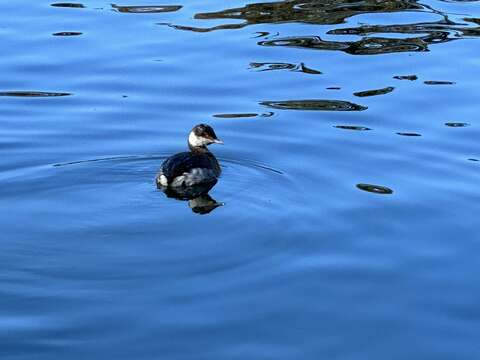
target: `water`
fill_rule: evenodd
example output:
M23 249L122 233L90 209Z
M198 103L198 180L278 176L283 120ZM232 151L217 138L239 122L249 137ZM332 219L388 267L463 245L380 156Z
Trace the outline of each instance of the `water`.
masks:
M479 358L479 242L480 160L478 104L480 12L479 1L292 1L257 3L234 1L110 3L99 1L72 3L20 0L2 3L0 34L2 44L0 94L0 196L2 200L0 271L0 355L2 359L78 359L108 357L118 359L469 359ZM226 145L212 147L223 167L223 176L206 197L188 202L170 198L155 188L154 177L164 157L185 149L188 130L200 121L210 123Z

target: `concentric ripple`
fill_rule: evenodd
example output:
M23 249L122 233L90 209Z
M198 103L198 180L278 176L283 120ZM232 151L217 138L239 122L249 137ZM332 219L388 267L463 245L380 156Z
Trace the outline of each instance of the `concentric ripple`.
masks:
M78 198L76 204L81 209L83 199L96 198L94 203L89 202L82 205L93 211L107 207L114 211L111 198L135 199L137 205L150 206L154 203L160 204L164 207L171 207L178 203L177 199L159 198L160 191L156 189L154 180L160 165L167 156L127 155L74 161L18 170L8 173L3 173L0 179L4 189L9 189L7 193L12 194L13 189L17 192L30 191L33 197L48 193L54 190L57 201L66 201L61 198ZM278 198L279 193L285 193L287 188L288 180L282 171L254 161L239 159L219 158L222 168L222 175L218 182L210 192L211 200L218 204L225 204L245 207L253 206L259 211L258 199L267 197L271 199ZM197 213L203 213L199 211L191 209Z

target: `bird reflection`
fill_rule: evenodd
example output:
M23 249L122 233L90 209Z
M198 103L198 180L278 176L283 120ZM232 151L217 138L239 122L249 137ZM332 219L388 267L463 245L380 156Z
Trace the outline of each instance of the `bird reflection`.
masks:
M188 201L189 206L193 212L202 215L210 213L212 211L218 207L224 205L223 203L219 203L208 194L204 194L197 197Z
M207 193L217 184L217 180L186 187L165 187L158 184L158 189L162 190L167 197L176 199L180 201L188 201L188 205L194 213L202 215L210 213L216 208L225 205L221 202L218 202Z

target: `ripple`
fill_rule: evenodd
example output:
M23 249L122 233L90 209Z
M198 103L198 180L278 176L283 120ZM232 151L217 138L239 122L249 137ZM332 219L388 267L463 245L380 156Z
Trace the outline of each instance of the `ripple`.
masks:
M85 8L85 6L83 4L79 3L54 3L50 5L54 7L76 8Z
M398 76L394 76L393 78L399 80L405 80L414 81L418 79L417 75L402 75Z
M475 24L480 25L480 18L465 18L462 20L469 22L471 22Z
M454 85L455 83L456 82L448 81L424 81L424 84L429 85Z
M244 27L246 25L240 24L231 24L221 25L215 26L211 28L200 28L189 26L176 25L174 24L162 22L161 23L157 23L157 25L166 26L170 27L177 30L189 31L201 33L205 33L218 30L235 29L240 29Z
M296 68L296 64L286 63L261 63L254 62L250 63L250 69L255 69L258 71L263 71L282 70L292 70Z
M68 96L73 95L70 93L56 92L52 92L30 91L6 91L4 92L0 92L0 96L11 97L53 97Z
M274 112L266 112L261 114L257 113L224 113L216 114L212 115L213 117L218 118L228 119L241 118L266 117L272 117L274 114Z
M469 123L461 122L448 122L444 124L446 125L445 126L458 128L459 127L467 127L471 125Z
M412 132L397 132L396 134L401 136L414 137L418 137L422 136L421 134Z
M54 33L51 35L56 36L78 36L84 34L81 32L56 32L58 33Z
M296 110L305 110L328 111L363 111L367 109L367 107L346 101L336 100L317 100L314 99L310 100L298 100L276 101L264 101L259 104L277 109Z
M2 172L0 178L3 186L0 190L10 194L17 192L29 191L32 196L55 189L55 196L69 198L96 198L96 205L82 204L83 209L88 212L103 211L121 192L126 201L133 198L138 206L174 206L178 200L185 201L188 208L196 213L205 214L222 205L227 201L242 207L253 206L257 212L262 206L265 211L276 211L272 204L280 200L279 194L285 195L289 191L296 191L284 172L269 165L250 160L218 157L222 168L222 175L213 189L211 196L201 191L193 198L197 189L191 194L184 193L178 194L156 189L155 177L166 155L125 155L81 160L24 168L19 168ZM174 199L165 199L160 202L157 194L159 190L163 194ZM213 200L213 195L221 201Z
M322 74L322 72L308 67L303 64L305 63L300 63L299 67L295 70L298 72L300 72L310 74L319 75L317 74Z
M373 130L370 128L362 126L344 125L336 125L333 127L346 130L365 131Z
M338 24L346 22L347 18L364 13L369 13L391 11L414 10L421 10L422 6L413 2L405 0L396 1L393 5L389 3L385 4L381 2L366 1L353 4L348 4L343 1L325 2L319 5L317 0L293 0L291 1L283 1L251 3L241 7L229 8L217 11L198 13L194 15L194 19L201 20L220 20L235 21L235 23L229 23L208 28L203 28L191 26L170 25L178 29L200 32L206 32L224 29L236 29L257 24L272 24L279 23L298 22L312 24ZM238 23L239 20L244 22Z
M115 4L111 4L112 8L117 11L123 13L155 13L174 12L179 10L184 6L178 5L169 5L147 6L119 6Z
M475 209L479 193L480 169L475 100L476 39L461 40L478 25L457 25L465 17L480 17L477 3L407 0L258 0L229 2L137 1L115 3L90 1L80 6L50 7L51 1L5 2L1 32L8 55L2 59L3 76L1 90L13 94L25 89L48 97L2 97L0 192L5 211L2 217L2 323L8 334L2 352L8 358L28 352L54 357L68 347L70 354L105 352L120 358L124 349L150 355L161 349L175 358L187 358L195 348L215 359L238 348L246 358L292 359L324 353L347 359L356 346L359 357L373 360L381 351L422 358L441 353L447 358L468 358L478 348L475 342L478 289L475 283L477 245ZM224 171L215 187L188 202L169 198L155 187L155 176L165 156L185 147L187 132L196 121L211 121L232 144L214 148ZM382 349L358 344L376 336L379 327L392 325ZM298 46L258 46L259 41L309 38ZM377 90L394 85L392 95L361 98L352 93ZM430 87L423 80L455 80L458 85ZM471 127L451 130L445 122L470 121ZM420 349L401 347L420 336L425 340ZM153 24L161 21L174 22L189 33ZM81 37L52 37L52 33L65 33L83 31ZM301 331L271 331L291 322ZM444 329L460 329L463 336L451 339ZM170 333L178 336L160 344L153 339ZM49 91L71 92L73 96L53 98ZM428 133L421 138L407 134L414 129ZM85 347L87 339L98 334L102 339ZM184 5L183 9L165 12L169 4ZM258 323L256 339L251 336L251 323ZM263 160L264 165L241 157Z
M263 113L259 116L263 117L272 117L275 113L271 111L268 112L264 113Z
M111 161L128 160L143 159L143 156L133 155L129 155L125 156L116 156L100 158L92 159L80 160L68 162L60 163L56 163L51 166L57 167L61 167L80 164L87 163L102 162L107 161ZM158 159L163 159L166 157L158 157Z
M357 188L361 190L373 193L386 195L387 194L393 194L393 190L387 187L379 185L361 183L356 185Z
M252 37L255 38L260 38L265 37L271 34L269 33L271 32L263 31L257 31L259 32L255 32L256 36Z
M394 87L385 87L385 88L373 90L370 90L358 92L353 93L354 96L361 97L367 97L380 95L387 94L393 91L394 89Z
M456 25L455 23L451 22L447 24L443 21L438 21L436 22L429 22L410 24L400 24L378 25L362 25L357 27L334 29L327 32L330 35L354 35L365 36L373 34L384 34L388 33L403 34L422 34L427 33L431 35L442 36L448 36L449 32L453 29L452 25Z
M330 50L341 51L353 55L374 55L401 52L420 52L428 50L427 45L422 39L414 38L399 39L393 38L366 37L361 40L352 42L347 41L345 42L323 40L318 36L304 36L302 37L293 37L283 38L258 42L258 45L265 46L291 47L298 48L306 48L314 50Z
M102 162L113 162L117 163L122 162L126 163L140 161L149 161L156 160L159 166L161 160L162 161L164 160L170 155L126 155L122 156L117 156L71 161L70 162L56 163L51 166L56 167L63 167L75 165ZM242 159L233 159L229 158L217 157L222 162L222 166L226 163L244 166L246 167L259 169L282 175L284 173L279 170L262 163L250 160Z
M323 72L308 67L303 63L298 64L286 63L259 63L253 62L255 63L250 63L250 68L261 72L265 71L280 70L287 70L295 72L300 72L304 73L317 75Z
M273 40L267 40L258 42L258 45L265 46L290 47L305 48L325 50L336 50L347 51L349 47L348 43L329 41L323 41L320 37L316 36L298 37L293 36L291 37L286 37Z
M218 157L220 158L218 159L226 163L234 164L255 169L259 169L280 175L283 175L284 173L283 171L276 169L268 165L258 162L250 160L242 159L235 159Z
M408 24L371 25L362 25L357 27L349 28L336 29L328 31L327 34L334 35L351 35L364 36L363 40L368 39L373 34L409 34L415 36L400 38L392 41L391 45L398 41L398 46L402 41L405 45L409 44L414 47L419 46L416 50L413 48L409 49L405 48L403 51L428 51L428 47L432 44L445 43L459 38L463 32L469 30L462 24L456 23L450 20L446 21L442 19L438 21ZM381 37L376 38L386 40L387 38Z
M331 29L327 34L336 36L351 35L363 36L361 40L355 41L331 41L323 40L318 36L292 36L279 39L262 41L257 44L264 46L283 46L307 48L321 50L333 50L342 51L354 55L369 55L402 52L416 52L429 51L429 45L444 43L463 38L480 36L480 31L478 27L473 28L464 23L457 23L449 19L447 14L414 1L402 0L391 2L364 1L352 3L344 1L339 1L324 3L320 6L316 0L294 0L290 1L262 2L248 4L242 7L229 8L217 11L197 13L192 17L196 20L225 20L229 23L208 27L203 27L164 23L159 23L176 29L201 33L222 30L229 30L239 29L256 24L301 23L325 25L346 23L348 18L362 14L371 14L387 12L424 11L432 11L444 18L437 21L405 24L371 25L363 25L356 27ZM478 18L464 18L467 22L478 24ZM383 34L395 34L395 37L384 37ZM260 37L267 36L268 32L260 32Z
M226 113L224 114L214 114L213 117L220 118L228 118L226 119L233 118L250 118L259 116L259 114L255 113Z
M231 203L243 207L254 206L255 211L272 209L270 202L266 203L263 199L267 198L275 200L279 194L294 190L288 179L282 171L265 164L249 160L218 157L222 170L222 175L217 183L208 184L205 188L193 188L178 192L165 189L156 190L155 177L162 162L168 156L164 155L128 155L81 160L55 164L49 167L36 168L27 175L17 173L13 183L17 185L23 181L23 188L33 188L30 182L42 178L41 183L36 184L35 189L39 191L49 191L54 186L56 193L69 192L65 196L73 196L77 193L96 197L101 208L106 205L105 201L111 201L112 191L120 191L128 197L136 199L150 208L152 203L159 204L159 199L156 193L160 192L167 197L160 201L161 206L173 206L180 201L185 202L186 208L197 214L207 214L215 209ZM100 198L105 193L106 199ZM59 170L51 172L54 168Z

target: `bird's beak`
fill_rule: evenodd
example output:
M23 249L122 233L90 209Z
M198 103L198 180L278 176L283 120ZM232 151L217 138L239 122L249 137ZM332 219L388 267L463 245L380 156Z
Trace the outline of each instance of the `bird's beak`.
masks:
M224 142L218 139L214 139L213 142L213 143L218 144L222 144L223 146Z

